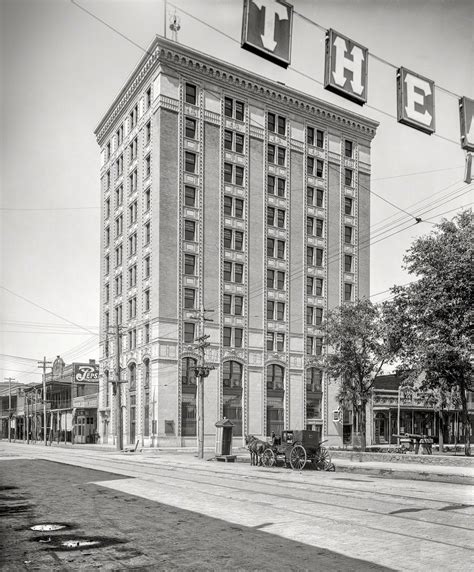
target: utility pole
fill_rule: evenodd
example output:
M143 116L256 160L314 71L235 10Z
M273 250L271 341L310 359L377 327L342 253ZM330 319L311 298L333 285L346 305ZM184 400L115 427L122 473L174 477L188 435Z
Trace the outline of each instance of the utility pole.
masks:
M116 433L116 448L119 452L123 450L123 437L122 416L121 393L121 389L120 385L127 382L121 380L121 367L120 362L122 334L121 327L119 324L117 314L115 330L116 342L116 375L114 380L110 380L113 388L113 395L115 398Z
M8 441L11 442L11 382L16 380L14 379L16 378L7 377L9 378L4 378L4 380L9 382L9 400L8 419Z
M198 413L197 426L198 440L198 458L204 459L204 379L209 376L210 371L215 367L205 362L205 350L210 344L207 340L211 335L205 335L205 322L212 322L213 320L205 316L206 312L211 312L214 310L205 310L202 305L198 315L198 317L191 318L199 322L199 336L195 338L195 344L196 348L199 352L199 356L198 365L194 368L195 374L198 380L198 393L197 397Z
M46 404L46 367L50 367L52 364L52 362L46 360L46 357L44 356L43 360L38 362L38 368L42 368L43 372L43 429L44 445L47 446L47 433L46 429L47 427Z

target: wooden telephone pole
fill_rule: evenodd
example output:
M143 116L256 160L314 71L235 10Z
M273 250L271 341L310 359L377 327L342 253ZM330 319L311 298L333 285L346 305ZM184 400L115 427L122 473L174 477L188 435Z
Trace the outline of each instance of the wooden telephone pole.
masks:
M120 360L122 344L122 331L118 321L118 317L117 315L116 326L113 328L114 332L116 345L115 354L116 370L115 379L111 380L113 391L113 395L115 399L116 435L116 448L119 452L123 450L123 432L121 394L121 390L120 385L127 382L122 380L121 379L121 369Z
M210 338L210 335L205 335L205 322L212 322L213 320L205 316L206 312L211 312L214 310L206 310L202 306L200 311L196 312L199 316L192 319L199 322L199 336L195 338L195 346L199 353L198 365L193 369L198 380L198 393L197 397L198 413L197 425L198 441L198 458L204 459L204 379L209 376L210 371L215 367L205 362L205 349L211 344L206 340Z
M8 441L11 442L11 409L12 411L11 402L11 382L16 380L14 379L16 378L7 377L9 378L4 378L9 384L9 398L8 419Z
M38 367L43 369L43 400L42 398L43 403L43 429L44 445L47 446L47 426L46 403L46 367L50 367L52 364L52 362L46 360L45 356L42 361L38 361Z

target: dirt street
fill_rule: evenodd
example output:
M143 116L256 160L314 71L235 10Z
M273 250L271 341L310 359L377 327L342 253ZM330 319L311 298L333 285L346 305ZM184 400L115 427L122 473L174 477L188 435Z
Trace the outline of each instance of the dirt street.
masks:
M372 563L350 558L329 550L307 545L263 532L265 523L255 527L246 527L121 492L100 484L128 478L122 475L59 463L50 460L17 458L13 457L1 460L0 498L1 570L87 570L91 569L176 570L348 570L355 571L380 570L385 569ZM30 527L47 524L64 525L56 531L34 531Z

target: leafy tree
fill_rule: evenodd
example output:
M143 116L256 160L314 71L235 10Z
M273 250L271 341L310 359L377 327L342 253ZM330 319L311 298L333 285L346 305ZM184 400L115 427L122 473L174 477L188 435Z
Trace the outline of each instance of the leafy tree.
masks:
M374 382L381 371L383 366L389 362L392 354L390 345L385 337L385 328L379 308L367 300L360 300L352 304L346 304L334 309L328 313L325 325L325 343L328 348L328 352L323 358L323 367L331 379L338 380L339 386L338 394L339 402L346 407L351 407L353 412L353 429L357 420L360 433L362 452L366 447L366 411L367 403L371 396Z
M408 285L393 288L394 300L385 304L384 310L392 339L397 347L401 370L408 373L406 384L412 384L416 378L421 394L438 396L438 409L443 410L451 403L460 402L466 456L470 454L471 425L468 414L467 392L472 390L472 351L470 333L472 322L471 294L472 254L473 229L472 228L472 211L463 211L451 221L444 220L428 235L417 239L404 257L405 268L419 279Z

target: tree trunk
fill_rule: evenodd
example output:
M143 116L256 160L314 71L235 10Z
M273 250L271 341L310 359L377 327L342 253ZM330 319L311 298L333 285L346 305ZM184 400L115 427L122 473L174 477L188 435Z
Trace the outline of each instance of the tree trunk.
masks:
M465 456L471 456L471 426L469 418L466 394L466 389L464 383L460 384L461 410L461 417L463 428Z
M360 409L359 420L359 426L361 445L361 451L364 452L366 451L366 409L367 403L366 401L362 401Z
M352 408L352 445L353 449L355 449L357 445L357 432L356 432L358 416L358 409L357 405L353 403Z
M438 413L439 419L439 451L440 453L444 452L444 431L445 425L444 412L440 410Z

